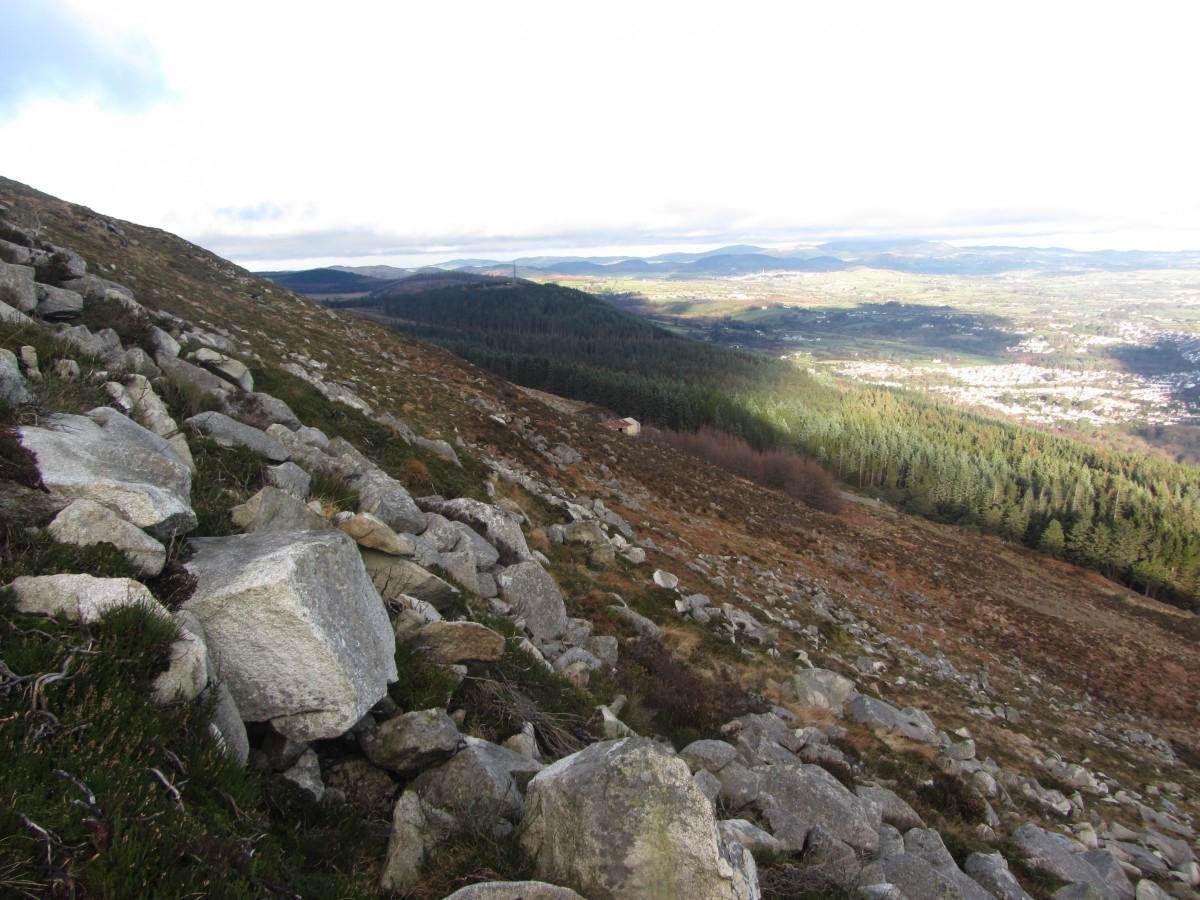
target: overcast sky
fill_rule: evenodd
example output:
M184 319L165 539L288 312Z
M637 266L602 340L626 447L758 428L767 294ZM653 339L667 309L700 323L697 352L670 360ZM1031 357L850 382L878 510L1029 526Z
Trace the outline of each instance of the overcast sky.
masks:
M416 263L459 257L706 248L728 243L792 244L855 236L898 236L1095 249L1200 249L1200 124L1194 44L1200 31L1200 4L1185 2L821 2L494 2L284 2L211 0L187 5L157 0L0 0L0 173L111 215L173 231L250 268L296 268L327 264Z

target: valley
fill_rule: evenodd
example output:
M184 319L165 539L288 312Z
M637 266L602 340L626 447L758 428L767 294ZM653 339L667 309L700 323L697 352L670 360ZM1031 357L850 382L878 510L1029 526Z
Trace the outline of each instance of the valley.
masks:
M1200 421L1200 272L1189 270L1053 273L1013 272L994 275L918 274L862 267L834 272L768 272L722 277L654 279L629 275L611 278L554 276L555 281L596 293L680 333L710 341L751 348L791 359L799 366L864 383L919 390L956 405L1036 425L1088 430L1108 426L1189 425Z

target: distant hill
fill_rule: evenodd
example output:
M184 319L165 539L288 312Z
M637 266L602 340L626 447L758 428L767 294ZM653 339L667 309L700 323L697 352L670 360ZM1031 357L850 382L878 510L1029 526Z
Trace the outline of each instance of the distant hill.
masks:
M1063 248L1033 248L1002 246L957 246L943 242L914 239L860 239L765 249L752 245L733 245L702 252L673 252L648 257L626 256L531 256L508 261L459 258L415 271L450 271L505 278L514 275L529 278L551 276L608 278L617 276L663 278L749 275L762 272L832 272L859 266L914 274L989 275L1018 271L1053 273L1200 268L1200 251L1079 251ZM342 267L295 272L258 273L296 292L318 298L375 290L380 280L404 278L413 271L388 266Z
M361 293L368 293L379 288L381 283L381 278L336 268L320 268L300 271L258 272L259 276L267 278L282 287L300 294L312 297L320 297Z

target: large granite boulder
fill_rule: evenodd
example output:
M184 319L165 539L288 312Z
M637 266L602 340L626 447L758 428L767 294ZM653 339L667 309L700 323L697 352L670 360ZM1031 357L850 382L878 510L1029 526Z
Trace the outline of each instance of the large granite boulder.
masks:
M525 628L533 637L548 640L560 637L566 632L568 624L564 600L555 580L536 562L530 561L508 566L495 577L502 600L514 607L525 620Z
M372 585L353 542L338 531L300 533L268 532L193 540L194 555L185 567L197 580L196 590L184 606L203 623L213 655L246 721L270 721L279 732L299 742L342 735L385 695L388 682L396 680L395 640L383 603Z
M57 414L46 417L44 425L18 428L20 443L34 454L43 484L52 495L66 500L91 499L162 541L194 529L198 520L190 505L191 470L165 439L161 438L110 407L95 408L85 416Z
M533 861L537 878L571 887L588 898L652 898L697 900L757 897L757 882L748 883L722 851L711 804L694 782L687 764L651 739L633 738L596 743L549 766L530 782L520 844Z

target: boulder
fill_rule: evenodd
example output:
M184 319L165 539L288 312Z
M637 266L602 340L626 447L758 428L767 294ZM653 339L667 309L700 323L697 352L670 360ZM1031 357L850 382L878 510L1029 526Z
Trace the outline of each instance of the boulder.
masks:
M856 686L854 681L830 670L818 668L796 670L784 683L794 693L798 702L805 705L831 710L840 716L846 703L856 691Z
M905 833L903 843L905 852L922 860L931 866L940 874L954 884L960 896L969 900L992 900L990 893L961 871L945 846L939 832L934 829L914 828Z
M1011 872L1003 855L999 853L976 853L971 854L967 859L964 866L965 873L998 900L1033 900L1021 886Z
M960 885L944 875L923 859L906 852L882 859L877 864L887 882L895 886L904 898L938 898L942 900L970 900L980 894L966 894ZM986 898L986 892L976 886L976 890Z
M38 326L35 320L4 302L0 300L0 322L6 324L23 328L34 328Z
M569 886L590 898L688 898L694 900L756 896L757 884L745 884L722 853L711 804L695 784L686 764L654 741L642 737L596 743L551 765L529 782L527 811L520 837L521 847L533 861L537 878Z
M356 514L344 513L337 516L334 523L336 527L354 539L359 546L398 556L413 556L413 540L410 534L407 541L403 541L394 530L374 515L360 512Z
M253 378L248 368L241 362L218 351L207 348L200 348L191 355L195 362L212 372L219 377L245 391L253 391L254 385Z
M247 501L230 509L230 515L234 526L247 533L256 532L296 532L334 530L329 522L291 494L273 487L264 487Z
M87 546L103 543L111 544L146 576L155 576L162 572L166 559L166 549L162 544L108 508L88 499L77 499L66 506L47 527L51 535L59 543Z
M455 826L453 819L431 807L412 791L405 791L397 801L393 810L391 829L380 882L381 889L385 891L405 892L411 889L419 879L427 857L437 845Z
M468 525L460 522L453 522L449 525L459 536L460 541L455 550L470 552L474 558L477 570L487 569L500 562L500 552L483 537Z
M303 533L265 532L193 541L194 555L185 567L198 581L192 597L184 604L205 626L210 650L220 659L221 673L247 721L270 720L278 732L300 741L342 735L386 694L387 683L396 679L395 640L385 609L370 581L353 542L336 530Z
M262 455L272 462L287 462L291 457L287 449L261 431L215 411L210 411L194 415L184 422L193 429L208 436L224 447L241 447Z
M676 589L679 585L679 581L678 577L663 570L655 570L652 577L654 584L661 588L672 590Z
M881 700L859 694L852 697L847 706L847 712L856 721L876 730L896 733L911 740L924 743L939 744L940 740L936 727L927 714L913 707L907 707L901 711Z
M465 739L466 746L442 765L426 770L411 783L410 788L428 803L464 820L478 823L486 829L494 823L519 821L524 811L524 804L516 774L526 783L541 766L536 762L522 755L482 740Z
M57 414L46 417L44 426L26 426L17 430L22 445L34 454L43 483L52 495L66 500L89 499L111 509L131 523L163 541L193 529L198 521L190 505L191 471L168 442L113 409L104 407L90 411L86 416Z
M478 623L463 621L441 621L427 624L416 635L414 641L416 650L433 663L445 665L472 662L494 662L504 655L505 641L502 635Z
M157 703L164 704L177 701L191 701L207 687L209 663L206 644L201 636L186 628L181 628L179 638L171 643L167 657L167 669L156 676L152 684L154 698Z
M33 312L37 305L38 299L35 282L35 271L32 267L0 263L0 300L16 310L24 313Z
M904 831L914 828L924 828L924 823L919 814L903 799L889 789L872 785L860 785L855 788L856 795L881 809L882 821Z
M203 396L213 397L222 402L226 399L229 389L228 383L204 369L164 351L161 350L155 354L155 362L162 371L167 380L183 390L191 392L197 392Z
M418 535L425 530L425 516L409 493L400 482L380 471L368 471L355 484L359 497L359 511L372 514L396 532Z
M268 485L279 489L301 501L306 501L311 484L311 476L296 464L290 461L266 468L265 479Z
M449 577L473 594L482 595L476 556L470 551L442 553L436 556L436 565Z
M500 563L507 566L534 559L519 525L510 513L470 498L460 498L448 500L438 497L428 497L419 499L419 506L426 512L436 513L450 520L465 524L480 535L498 551Z
M363 751L372 762L403 777L410 777L451 757L457 750L462 740L456 725L442 708L409 712L388 720L360 735L359 741Z
M517 563L507 567L496 576L501 599L512 606L525 621L526 631L532 636L545 640L552 640L564 634L567 627L567 617L563 597L552 577L535 561Z
M693 773L704 770L714 773L718 772L725 766L738 758L738 751L734 746L724 741L709 739L701 739L693 742L680 751L680 758L686 762Z
M82 324L58 331L58 336L69 344L80 353L103 359L109 354L121 350L121 342L117 333L109 328L103 328L94 333Z
M1064 838L1045 831L1032 823L1027 823L1015 831L1011 837L1012 843L1025 854L1028 864L1068 883L1089 885L1107 895L1109 891L1105 880L1098 870L1088 863L1082 855L1070 851L1071 842Z
M375 587L383 598L390 601L404 595L427 602L440 611L448 610L462 595L456 588L409 559L365 548L360 548L361 559Z
M46 321L59 321L77 318L82 313L83 305L83 296L72 291L39 283L35 287L37 302L34 312L37 316Z
M865 854L873 854L879 849L879 838L875 828L879 821L877 813L865 802L853 794L824 769L812 764L758 766L752 770L758 776L761 793L770 795L776 805L823 829L836 839Z
M164 619L171 619L171 615L142 583L126 578L99 578L85 574L59 574L40 576L19 576L7 586L15 593L18 611L49 616L63 615L67 620L88 624L98 621L109 609L131 605L140 605Z

